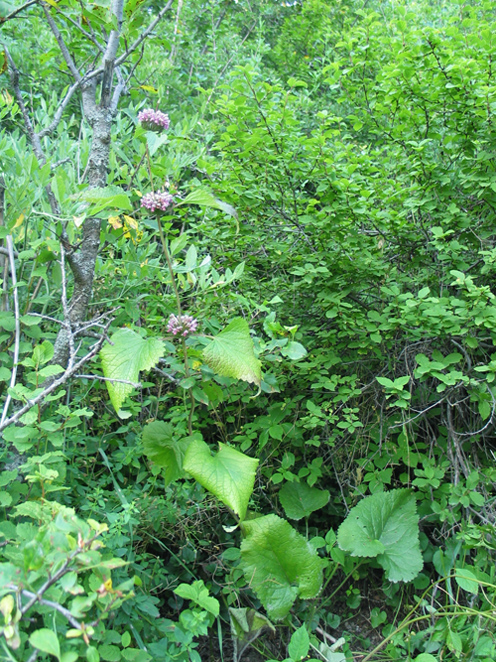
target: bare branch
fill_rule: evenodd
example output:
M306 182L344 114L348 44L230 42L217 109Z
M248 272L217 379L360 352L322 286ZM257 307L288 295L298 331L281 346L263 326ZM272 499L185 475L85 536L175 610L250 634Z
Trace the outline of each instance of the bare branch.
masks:
M120 379L109 378L98 375L78 374L73 376L76 378L106 381L113 383L121 383L125 384L130 385L134 388L142 388L141 382L133 382L128 380Z
M80 87L81 81L77 81L69 88L64 98L59 105L52 121L49 126L44 129L38 133L38 139L41 139L50 134L56 129L62 118L63 113L72 98L74 94Z
M115 65L118 66L125 62L129 56L129 55L133 53L150 34L161 20L163 17L171 7L173 3L173 0L169 0L157 16L145 30L141 34L130 47L126 48L126 52L121 55L115 62Z
M30 591L23 589L20 594L31 599L35 598L39 604L47 606L53 608L64 616L74 628L82 630L82 626L72 615L70 611L58 603L53 601L40 598L34 593Z
M0 23L4 23L13 18L25 9L32 5L37 3L39 1L37 0L28 0L28 2L27 2L11 12L11 13L6 16L2 18L0 18Z
M101 92L101 107L106 108L110 107L112 85L115 63L122 25L123 17L123 10L124 0L113 0L112 5L112 12L117 20L117 30L112 30L109 37L103 60L103 76Z
M7 248L1 247L0 248L0 254L4 255L8 257L9 256L9 252ZM17 258L19 254L18 253L15 249L13 253L15 258Z
M15 423L28 411L34 406L44 400L47 396L58 388L79 371L82 366L99 352L106 339L106 332L98 340L90 349L88 353L70 368L65 370L63 374L40 392L37 396L32 399L27 401L25 405L9 418L0 424L0 432L10 425ZM112 321L109 321L105 331L107 331Z
M63 16L65 20L69 22L90 41L94 44L101 53L104 53L105 49L103 45L96 39L95 35L88 32L76 21L69 16L63 13L59 7L55 7L56 11Z
M19 73L11 56L7 47L4 45L4 50L9 66L11 82L16 100L22 113L24 122L36 157L43 166L46 162L46 158L42 149L39 137L35 131L21 93L19 85Z
M13 367L10 382L10 389L14 388L17 376L17 366L19 358L20 338L21 329L20 328L20 316L16 274L12 235L7 235L6 240L9 256L12 284L14 303L15 325L15 340L13 362ZM10 403L12 398L9 392L5 401L1 419L0 422L0 429L7 416Z
M66 63L73 76L76 81L80 82L82 78L58 28L46 5L42 2L42 6L45 16L57 43Z

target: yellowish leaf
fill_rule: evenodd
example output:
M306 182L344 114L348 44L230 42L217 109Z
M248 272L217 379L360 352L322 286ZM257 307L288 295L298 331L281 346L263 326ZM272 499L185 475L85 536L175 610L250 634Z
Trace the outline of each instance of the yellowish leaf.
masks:
M19 217L17 219L15 223L14 228L20 227L21 226L23 222L25 217L23 213L21 213Z
M109 224L111 225L113 229L118 229L122 228L122 223L119 217L120 216L109 216L108 219Z
M124 214L124 218L128 227L134 230L138 230L138 223L134 218Z

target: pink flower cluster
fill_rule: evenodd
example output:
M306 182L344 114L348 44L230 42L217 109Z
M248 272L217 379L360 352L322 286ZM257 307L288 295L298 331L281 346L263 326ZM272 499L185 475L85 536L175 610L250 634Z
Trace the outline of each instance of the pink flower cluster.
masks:
M169 128L170 122L168 115L160 111L156 111L152 109L146 109L138 113L138 120L142 125L145 130L160 132Z
M171 314L168 321L167 328L168 332L175 336L179 335L186 337L195 332L198 326L198 320L189 315L177 315Z
M141 201L141 206L151 211L166 211L168 207L170 207L173 202L173 196L167 192L163 192L155 193L151 192L142 196Z

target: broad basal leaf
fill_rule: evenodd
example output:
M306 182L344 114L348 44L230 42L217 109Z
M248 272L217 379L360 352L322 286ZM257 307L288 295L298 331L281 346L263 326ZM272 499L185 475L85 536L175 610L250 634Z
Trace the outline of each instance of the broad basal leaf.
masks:
M287 517L291 519L299 520L310 515L313 512L325 506L329 500L329 492L326 490L321 490L314 487L310 487L307 483L294 483L287 482L279 493L279 498Z
M368 557L375 557L384 570L390 582L409 581L415 578L423 568L423 562L419 542L418 518L414 496L406 488L386 492L376 493L363 499L349 514L338 530L338 545L353 556Z
M186 452L182 468L238 515L242 521L245 517L248 504L253 489L258 460L247 456L231 447L219 443L219 452L212 457L209 446L203 441L195 439L189 446Z
M147 370L153 367L164 354L164 345L162 341L156 338L144 339L136 333L130 329L125 328L119 330L111 336L112 345L108 344L104 346L100 353L104 375L109 379L124 380L137 383L140 370ZM111 401L118 414L124 400L132 390L133 386L125 383L107 381L107 385Z
M176 480L184 477L183 464L185 453L193 437L177 438L174 434L174 429L172 425L161 421L154 421L143 428L142 438L144 454L156 465L165 468L164 476L165 486Z
M241 567L247 579L267 611L270 618L281 619L285 617L298 596L304 599L315 597L321 588L323 561L303 536L296 532L288 522L275 515L269 515L244 522L243 527L246 536L241 545Z
M261 381L261 363L255 356L253 342L251 338L247 322L242 318L235 318L224 330L219 333L203 351L203 357L205 361L217 374L242 380L260 385Z

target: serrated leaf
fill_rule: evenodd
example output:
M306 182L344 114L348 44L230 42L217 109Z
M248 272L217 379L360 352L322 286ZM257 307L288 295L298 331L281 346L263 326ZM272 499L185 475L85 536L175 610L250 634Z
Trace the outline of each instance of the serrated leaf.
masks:
M261 363L255 356L253 342L251 338L247 322L242 318L235 318L226 328L221 331L203 351L204 361L218 374L222 376L231 377L259 385L261 381Z
M141 370L147 370L153 367L164 354L164 343L156 338L144 339L132 330L124 328L117 331L111 336L112 345L108 344L104 346L100 353L104 375L108 378L128 381L136 383ZM120 382L106 382L111 402L118 414L124 400L132 390L133 385Z
M29 637L29 641L32 646L43 652L54 656L60 659L60 645L56 633L48 628L43 628L33 632Z
M192 601L199 606L216 617L219 615L219 601L215 598L210 596L208 590L205 586L203 580L198 580L190 584L181 583L173 592L183 598Z
M210 192L204 189L196 189L176 204L176 206L179 206L187 204L195 204L218 209L231 216L237 219L237 211L229 204L219 200Z
M156 465L165 468L164 476L165 486L167 486L172 482L181 478L184 476L183 465L184 457L187 449L192 440L192 437L181 438L179 439L174 436L174 429L172 425L159 421L155 421L145 426L142 437L144 454Z
M310 487L307 483L294 483L287 482L279 493L279 498L287 517L291 519L298 520L308 516L313 512L325 506L329 500L329 492L326 490L321 490L314 487Z
M322 570L324 562L303 536L296 532L288 522L273 514L244 522L243 526L245 537L241 545L241 558L240 565L246 578L266 609L271 619L282 619L287 615L297 597L308 599L316 596L320 590L322 582Z
M308 633L305 625L303 625L295 631L291 637L288 647L288 652L292 660L298 662L307 656L310 645Z
M245 517L249 500L253 490L258 460L250 457L226 445L219 443L219 452L212 457L209 446L202 440L194 439L189 446L184 457L183 468L203 486L239 515L242 521Z
M353 556L368 557L375 557L386 573L387 579L392 582L409 581L415 578L423 568L423 562L419 542L418 518L414 496L406 488L386 492L376 493L363 499L349 514L338 530L338 545Z

